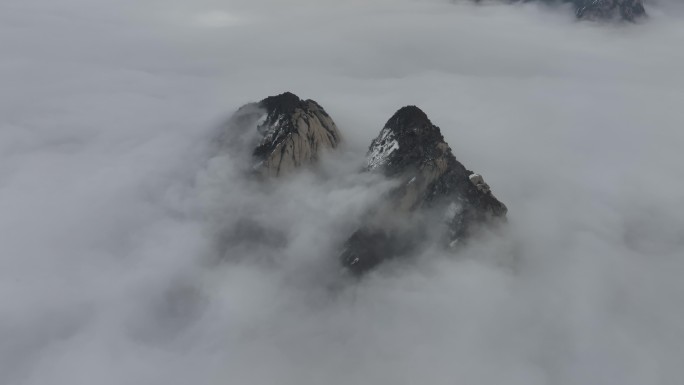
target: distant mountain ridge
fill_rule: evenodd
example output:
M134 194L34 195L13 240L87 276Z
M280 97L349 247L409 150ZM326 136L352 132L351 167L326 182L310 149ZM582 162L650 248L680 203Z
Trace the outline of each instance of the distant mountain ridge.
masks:
M613 20L618 19L628 21L635 21L647 15L642 0L537 0L548 4L561 3L571 3L575 10L575 14L578 19L589 20ZM506 0L510 2L528 2L536 0ZM473 0L479 2L482 0Z
M571 2L575 5L577 17L583 19L601 20L614 19L618 18L629 21L633 21L647 14L641 0L572 0Z

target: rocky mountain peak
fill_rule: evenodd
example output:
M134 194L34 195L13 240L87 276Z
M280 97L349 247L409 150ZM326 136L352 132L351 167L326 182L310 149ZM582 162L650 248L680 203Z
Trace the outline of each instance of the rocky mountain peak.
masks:
M259 120L257 130L263 137L254 150L253 155L257 161L254 169L263 175L277 176L302 166L315 162L323 150L336 148L340 140L340 135L336 125L326 111L319 104L312 100L303 100L291 92L286 92L279 95L268 97L259 102L259 106L265 110L265 114Z
M240 151L245 147L253 148L251 155L252 170L256 173L263 176L278 176L292 171L297 168L315 163L323 151L336 148L341 139L337 126L321 105L312 100L304 100L289 91L281 94L268 97L256 103L250 103L240 108L229 121L219 140L224 147L236 148Z
M448 148L438 127L434 126L425 113L419 108L415 106L407 106L401 108L389 119L380 133L371 143L367 156L367 170L382 169L387 176L403 171L409 167L417 167L438 157Z
M433 229L440 229L445 246L452 247L465 241L481 227L505 219L507 208L492 193L491 189L482 176L467 169L458 161L445 141L439 128L432 123L424 112L415 106L407 106L398 110L387 122L379 134L372 142L367 155L367 172L381 172L387 177L399 181L399 186L389 193L384 201L379 202L368 216L366 223L349 238L341 255L343 265L357 273L361 273L388 259L402 255L420 247Z
M378 173L395 182L396 186L374 204L364 216L359 227L348 237L341 250L340 259L343 266L353 273L363 273L386 260L415 253L435 239L448 248L461 244L475 235L480 228L504 220L507 212L506 206L496 198L482 176L467 169L457 160L438 127L432 123L425 112L415 106L405 106L396 111L387 121L369 147L365 172ZM314 164L324 151L336 148L341 140L337 127L323 107L312 100L304 100L287 91L241 107L226 125L218 141L222 148L248 158L252 171L258 175L270 177L284 175L298 168ZM254 235L256 242L267 242L269 238L257 227L248 227L249 232L232 231L240 238ZM252 153L245 153L244 149L254 149Z
M285 92L278 95L268 97L262 100L259 104L270 113L291 113L297 108L303 106L303 101L296 95L290 92Z
M385 127L394 131L399 134L409 131L416 131L429 130L433 127L427 115L417 106L410 105L403 107L396 111L394 115L389 119L385 125Z

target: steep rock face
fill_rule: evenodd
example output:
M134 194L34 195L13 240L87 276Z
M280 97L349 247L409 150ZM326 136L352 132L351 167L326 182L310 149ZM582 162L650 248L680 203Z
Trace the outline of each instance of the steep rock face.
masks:
M495 198L481 176L468 170L456 159L437 126L433 125L423 111L414 106L408 106L400 109L390 118L376 139L372 142L368 152L366 169L370 172L379 172L399 182L399 186L391 191L386 201L379 205L369 216L364 227L356 231L346 243L341 256L343 265L358 273L368 270L386 259L407 253L419 246L429 231L437 226L443 232L441 240L452 247L467 238L481 225L505 218L507 210L505 205Z
M254 172L263 176L276 177L290 172L299 167L315 162L323 150L336 148L341 140L337 126L325 110L313 100L303 100L294 94L287 92L282 94L268 97L257 103L251 103L242 107L234 114L219 140L222 146L234 148L237 153L245 148L254 148L249 161Z

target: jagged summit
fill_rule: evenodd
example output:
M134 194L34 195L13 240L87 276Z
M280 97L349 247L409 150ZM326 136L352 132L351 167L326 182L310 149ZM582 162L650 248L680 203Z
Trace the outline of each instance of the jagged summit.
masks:
M316 162L323 150L337 148L341 138L336 125L323 107L313 100L303 100L291 92L286 92L281 94L268 97L256 103L250 103L240 108L233 116L222 134L221 142L227 147L252 147L251 160L253 172L265 176L279 176L302 166L308 165Z
M387 122L378 137L372 141L367 156L368 162L366 167L370 170L381 168L388 175L403 171L408 167L418 167L422 163L432 160L439 156L446 144L439 128L435 126L421 109L415 106L406 106L398 110Z
M266 114L260 119L257 129L263 137L253 153L256 160L255 170L264 175L275 176L291 171L301 166L315 162L319 158L321 150L336 148L340 140L340 134L334 122L324 109L319 104L312 100L303 100L291 92L286 92L279 95L268 97L259 102L259 106L265 110Z
M361 273L392 257L400 256L420 246L427 237L426 229L442 228L444 244L453 246L474 234L479 227L505 218L507 207L495 197L481 176L467 169L458 161L445 141L439 128L433 124L422 110L415 106L407 106L398 110L387 122L379 134L372 142L367 155L367 171L381 172L386 176L400 182L399 186L389 193L385 201L379 202L362 228L353 233L347 242L341 255L342 263L353 272ZM439 218L426 214L440 212Z
M303 101L296 95L288 91L278 95L267 97L258 103L265 109L270 112L289 113L293 112L296 108L301 106Z
M413 105L409 105L401 108L389 119L385 125L386 128L389 128L399 133L407 129L418 130L432 129L432 124L427 115L418 107Z

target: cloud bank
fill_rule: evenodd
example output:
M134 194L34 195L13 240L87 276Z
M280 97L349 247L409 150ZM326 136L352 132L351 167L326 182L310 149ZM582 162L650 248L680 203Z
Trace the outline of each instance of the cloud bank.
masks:
M648 3L649 20L639 25L579 23L560 7L423 0L164 1L4 0L0 6L0 250L0 378L1 384L398 384L679 384L683 376L684 336L684 282L684 172L682 167L684 68L682 8L675 0ZM509 209L509 228L453 257L429 250L413 266L390 264L356 283L341 279L332 250L357 224L365 208L391 186L355 172L370 141L394 111L405 104L418 104L440 128L460 161L482 175ZM305 172L290 181L263 186L239 178L239 166L230 155L209 157L209 142L222 122L240 105L287 90L320 102L336 121L347 141L343 150L325 159L321 173ZM256 243L235 230L251 226L269 232L271 241Z

